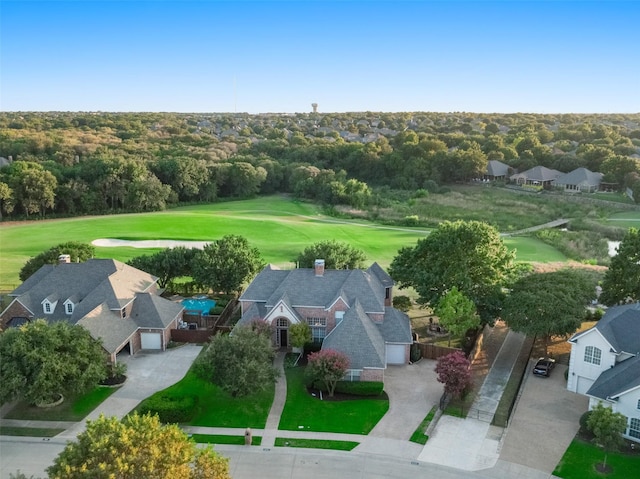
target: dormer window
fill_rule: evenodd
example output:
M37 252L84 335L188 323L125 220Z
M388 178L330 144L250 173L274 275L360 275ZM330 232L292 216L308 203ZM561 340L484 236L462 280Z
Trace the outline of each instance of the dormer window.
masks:
M124 320L125 319L127 314L126 313L126 308L123 308L121 311L121 316Z
M47 298L42 301L43 311L43 313L49 315L53 314L54 311L57 303L57 301L53 302Z
M67 300L64 304L65 312L67 315L71 315L73 313L74 309L74 304L71 300Z

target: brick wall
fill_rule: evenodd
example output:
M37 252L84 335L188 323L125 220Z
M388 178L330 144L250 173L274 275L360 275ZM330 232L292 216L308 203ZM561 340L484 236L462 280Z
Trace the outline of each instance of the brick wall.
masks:
M3 329L10 320L15 317L24 317L32 319L33 315L18 301L14 300L2 313L0 317L0 324Z
M373 381L384 382L384 369L371 369L365 368L362 372L360 377L360 381Z

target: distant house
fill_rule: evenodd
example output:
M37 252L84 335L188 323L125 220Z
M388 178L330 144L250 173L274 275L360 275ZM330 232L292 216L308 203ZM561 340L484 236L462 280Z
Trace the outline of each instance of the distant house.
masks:
M34 319L43 318L50 322L65 321L85 327L94 338L102 341L102 345L113 363L121 350L133 354L141 350L165 350L170 339L171 330L177 328L184 308L181 304L164 299L157 294L157 277L112 259L91 259L82 263L69 263L68 256L62 255L60 264L43 266L9 295L14 299L0 315L0 324L4 327L18 326Z
M391 306L394 282L376 262L366 270L325 270L323 260L317 260L314 268L303 268L291 270L279 270L270 265L258 274L240 298L242 316L236 327L248 324L256 320L263 320L274 327L273 343L277 347L289 347L288 329L291 324L306 322L311 328L314 341L322 344L322 349L334 349L344 353L350 358L350 369L346 378L350 380L383 381L386 366L408 363L412 335L408 316Z
M521 173L514 174L510 178L510 180L522 186L533 186L547 189L551 187L553 183L559 176L563 175L563 173L557 170L551 169L541 166L537 166Z
M567 389L589 397L589 410L597 404L601 403L626 416L628 420L625 437L640 443L640 303L610 307L593 328L576 334L569 340L571 347Z
M512 167L498 160L490 160L488 162L486 171L483 179L491 181L500 180L506 179Z
M586 168L581 167L562 175L557 178L554 183L554 186L562 189L566 192L582 192L591 193L599 190L603 176L603 173L592 172Z

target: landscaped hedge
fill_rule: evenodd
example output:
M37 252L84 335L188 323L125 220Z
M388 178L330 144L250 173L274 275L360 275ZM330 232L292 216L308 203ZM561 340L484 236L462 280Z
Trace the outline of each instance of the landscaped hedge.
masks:
M157 414L161 422L166 423L187 423L191 421L194 416L197 404L197 397L189 396L174 397L162 395L154 395L143 402L139 409L140 414Z
M336 386L335 392L338 393L355 395L360 396L379 396L383 391L384 386L383 382L375 381L358 381L354 382L346 381L339 381Z

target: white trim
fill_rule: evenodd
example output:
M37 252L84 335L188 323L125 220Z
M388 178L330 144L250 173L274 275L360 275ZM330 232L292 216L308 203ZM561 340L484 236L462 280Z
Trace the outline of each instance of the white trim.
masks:
M32 317L35 316L33 312L19 300L19 296L17 296L13 298L13 299L5 309L0 314L0 316L3 316L7 311L14 303L15 302L19 303Z
M284 301L280 300L265 316L263 319L265 321L271 326L273 320L279 317L283 317L289 320L290 324L296 324L300 322L298 318L298 314L287 305ZM278 307L281 306L282 308Z
M347 301L340 295L327 307L323 309L326 311L330 310L339 300L343 300L342 301L347 308L350 309L350 307Z

